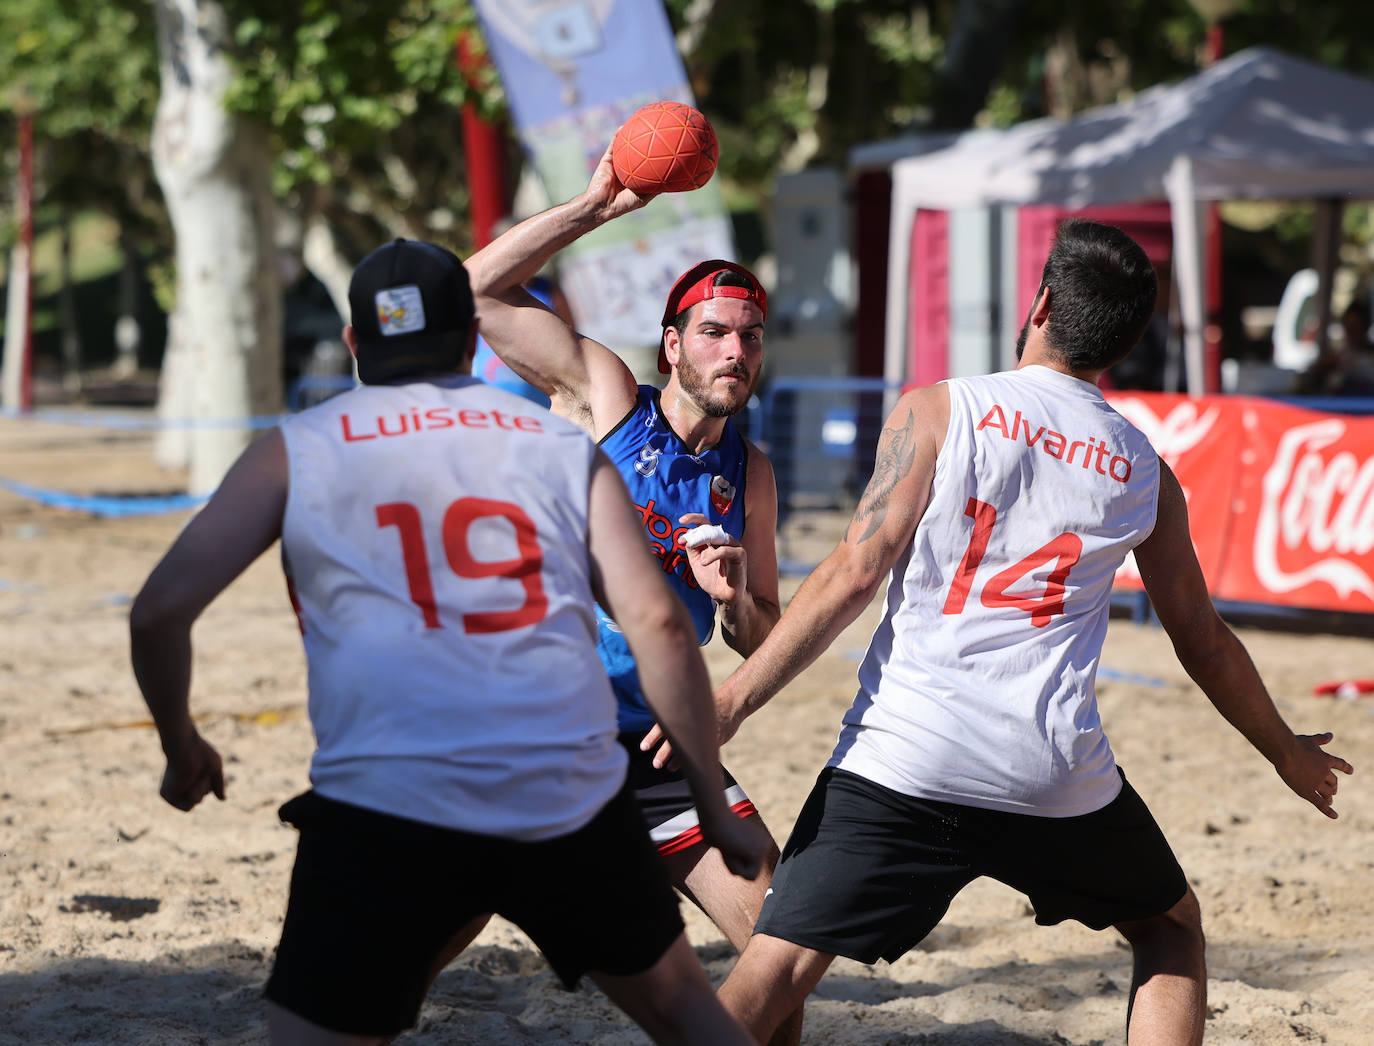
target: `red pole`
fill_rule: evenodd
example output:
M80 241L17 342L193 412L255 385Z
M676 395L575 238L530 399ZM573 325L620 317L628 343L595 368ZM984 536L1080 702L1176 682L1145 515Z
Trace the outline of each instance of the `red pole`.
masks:
M480 248L491 241L493 225L509 212L504 173L503 136L495 125L481 117L475 105L470 102L463 105L461 123L470 199L470 215L474 249ZM469 86L475 86L480 72L490 63L486 54L478 52L471 34L465 33L459 37L455 45L455 58L458 66L468 79Z
M491 241L493 225L507 213L504 187L502 145L502 137L494 126L480 116L472 103L464 104L461 116L464 148L470 198L470 210L474 249L480 248Z
M1204 293L1204 391L1215 394L1221 390L1222 331L1220 316L1222 305L1222 229L1218 203L1210 202L1206 209L1204 235L1207 260ZM1221 23L1217 21L1209 25L1207 31L1207 59L1209 65L1221 60L1224 53L1224 35Z
M17 120L19 164L16 206L20 222L19 241L24 259L23 284L23 340L20 349L20 383L18 408L23 412L32 409L32 365L33 349L32 326L32 286L34 219L33 180L33 117L22 113Z
M1220 383L1223 333L1220 319L1222 300L1222 231L1218 204L1213 202L1208 205L1205 218L1205 230L1207 257L1207 274L1205 284L1204 373L1205 391L1209 393L1220 392Z
M1207 29L1207 47L1208 65L1218 61L1224 56L1224 33L1222 23L1218 20L1210 23Z

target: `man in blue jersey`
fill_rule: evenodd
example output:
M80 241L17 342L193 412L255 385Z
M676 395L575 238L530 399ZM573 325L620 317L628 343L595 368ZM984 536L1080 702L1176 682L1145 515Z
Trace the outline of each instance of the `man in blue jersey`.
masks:
M663 390L639 385L625 363L609 348L581 335L529 294L521 284L557 252L588 232L649 202L617 182L608 154L600 162L585 192L514 227L468 259L482 334L496 353L550 396L552 410L581 424L601 445L625 478L652 550L693 616L701 643L709 641L718 620L726 644L746 656L758 647L780 616L775 541L777 498L773 470L766 457L740 433L731 418L745 408L760 376L768 296L746 268L720 259L699 263L681 276L667 298L659 354L659 372L669 375ZM652 748L658 733L640 690L635 664L615 622L599 612L599 648L618 700L621 738L630 754L632 781L671 877L739 949L747 941L768 885L768 873L749 883L729 875L718 852L702 841L697 815L681 779ZM759 819L755 807L727 772L727 798L741 818ZM800 1009L775 1040L796 1042L800 1037Z

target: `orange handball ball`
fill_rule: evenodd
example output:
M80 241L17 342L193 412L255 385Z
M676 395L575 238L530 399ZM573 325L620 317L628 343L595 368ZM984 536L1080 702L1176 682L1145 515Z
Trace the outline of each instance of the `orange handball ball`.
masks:
M716 134L704 115L695 108L678 102L665 100L646 104L634 112L617 131L612 141L611 156L615 175L622 185L637 193L648 194L693 190L705 184L715 171L719 152Z

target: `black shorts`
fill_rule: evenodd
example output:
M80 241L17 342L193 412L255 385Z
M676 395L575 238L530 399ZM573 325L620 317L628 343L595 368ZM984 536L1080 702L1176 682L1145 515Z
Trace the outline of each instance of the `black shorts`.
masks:
M542 842L521 842L445 829L330 800L311 791L289 801L280 810L281 819L298 827L300 836L281 941L265 993L270 1000L325 1028L359 1035L390 1036L415 1024L433 964L452 937L475 916L495 911L518 926L533 940L565 985L572 988L587 970L628 976L651 968L683 930L677 899L643 827L642 818L627 784L583 829Z
M821 772L786 845L754 931L871 964L881 958L894 961L922 940L943 917L956 893L978 876L995 878L1029 897L1038 923L1047 926L1072 918L1096 929L1164 913L1179 901L1188 890L1184 874L1148 809L1123 776L1122 793L1104 808L1078 817L1054 818L996 811L906 796L845 771L828 768Z
M640 751L639 745L646 732L622 732L618 739L629 755L629 783L642 810L650 835L660 854L667 856L690 848L703 841L699 820L686 778L680 771L655 768L652 761L654 752ZM727 769L721 766L726 802L737 816L744 818L757 813L755 806Z

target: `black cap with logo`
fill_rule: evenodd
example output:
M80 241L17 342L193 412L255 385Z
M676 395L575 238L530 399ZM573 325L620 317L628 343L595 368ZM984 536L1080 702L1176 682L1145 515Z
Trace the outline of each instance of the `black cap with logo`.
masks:
M451 372L463 362L474 318L474 303L467 272L454 252L431 243L400 238L369 253L355 268L349 287L350 312L358 343L357 360L359 379L366 384L378 384L410 375Z

